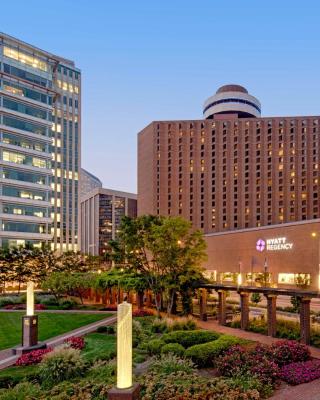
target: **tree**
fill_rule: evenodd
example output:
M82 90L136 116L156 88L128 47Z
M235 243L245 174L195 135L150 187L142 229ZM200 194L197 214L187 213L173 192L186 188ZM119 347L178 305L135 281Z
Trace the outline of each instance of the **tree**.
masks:
M85 272L89 269L84 256L79 252L68 251L64 253L63 253L60 258L61 268L62 271L77 272Z
M201 262L207 258L205 253L206 245L201 230L191 231L191 223L179 217L173 218L166 218L162 220L162 224L153 226L151 232L150 250L152 251L154 257L164 274L165 290L168 298L167 309L167 314L171 314L175 296L182 286L186 289L186 285L190 287L190 280L192 281L194 277L203 278L202 272L205 270L201 267Z
M33 250L28 248L18 247L20 248L13 248L8 254L8 263L10 266L10 271L11 281L14 281L18 283L18 293L20 293L21 285L23 283L25 283L32 279L34 275L34 269L36 265L36 261L33 257Z
M200 263L206 258L205 247L205 242L200 231L192 231L190 223L180 217L164 217L145 215L135 219L124 217L121 224L118 242L111 242L114 260L121 263L125 269L143 277L154 294L156 306L159 313L161 306L161 299L164 293L168 296L168 303L167 312L171 313L175 296L178 291L184 292L181 288L188 286L188 282L192 281L195 274L199 279L203 279L202 270Z
M55 297L57 301L67 294L69 289L69 275L71 274L64 272L51 272L42 283L41 286L43 290L49 290Z

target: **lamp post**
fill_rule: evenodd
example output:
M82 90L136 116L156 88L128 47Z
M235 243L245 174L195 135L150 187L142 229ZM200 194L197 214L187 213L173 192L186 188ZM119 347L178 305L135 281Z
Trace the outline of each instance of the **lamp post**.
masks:
M132 384L132 304L128 303L126 301L118 305L117 326L117 385L108 392L108 400L139 400L140 388L139 384Z
M38 343L38 316L34 314L34 282L30 281L27 283L26 300L26 314L22 318L22 345L14 349L13 350L14 354L22 354L34 350L46 347L46 344Z

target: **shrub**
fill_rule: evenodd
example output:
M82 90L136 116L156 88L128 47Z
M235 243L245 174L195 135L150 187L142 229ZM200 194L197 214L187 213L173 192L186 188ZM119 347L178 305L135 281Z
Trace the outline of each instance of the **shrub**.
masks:
M25 366L37 364L41 362L43 358L44 355L52 351L52 348L48 347L50 348L35 350L30 352L22 355L18 358L15 364L17 366Z
M0 296L0 308L5 307L3 306L17 304L21 303L20 298L19 296Z
M4 371L1 371L0 380L0 388L8 388L13 387L22 382L22 381L39 382L38 365L34 365L36 366L28 366L28 368L22 368L14 371L14 374L10 368Z
M226 351L224 355L219 357L216 361L216 366L220 374L227 377L244 376L249 376L257 378L263 384L268 385L272 385L279 379L279 368L275 362L268 358L268 353L264 354L261 348L257 346L257 352L256 349L247 350L240 346L232 346Z
M135 310L133 313L133 317L141 317L152 316L155 314L152 311L148 310Z
M258 293L252 293L251 298L251 302L257 305L257 304L261 302L262 299L260 294Z
M194 345L210 342L216 340L220 335L216 332L204 330L195 330L191 331L174 331L163 335L162 340L166 343L180 343L183 347L187 348Z
M181 344L177 343L168 343L163 346L161 350L161 354L166 354L171 353L181 357L184 355L185 349Z
M71 299L64 299L59 301L59 307L62 309L66 310L71 309L78 304L77 303L77 302Z
M169 318L164 318L162 319L156 318L153 322L151 330L155 333L161 333L180 330L188 331L189 330L193 330L197 327L196 323L192 318L188 317L187 317L175 319Z
M162 374L170 374L175 372L182 371L187 373L191 373L195 368L195 366L191 360L178 357L178 356L171 353L165 355L161 355L161 357L153 361L150 370L157 373Z
M226 380L231 388L237 389L241 388L245 391L258 391L262 398L268 398L272 395L273 391L273 385L271 384L267 384L263 383L257 378L253 376L249 375L238 375Z
M3 400L16 400L35 399L40 398L41 392L40 386L31 382L22 382L20 383L14 387L9 389L1 389L0 392L0 399Z
M151 332L156 333L163 333L168 331L168 329L166 321L162 319L156 318L153 322L151 328Z
M100 333L106 333L111 335L115 334L115 327L112 325L108 326L100 326L97 328L97 332Z
M59 304L58 300L53 296L49 295L50 296L41 297L39 301L40 301L40 304L44 304L46 306L58 306Z
M80 351L75 349L63 346L58 348L44 356L40 364L39 375L44 387L51 387L57 383L60 382L82 376L85 370L85 363L80 354Z
M222 354L230 347L234 345L239 344L243 342L242 340L236 337L229 335L221 335L217 340L210 342L202 344L195 345L188 348L185 353L185 357L190 357L193 361L199 367L208 367L213 366L218 356Z
M141 380L143 397L144 400L201 400L205 399L216 400L256 400L260 399L259 392L255 389L244 390L240 387L230 386L226 380L219 378L207 379L194 372L177 371L168 375L151 372L143 376Z
M286 341L279 341L271 346L272 354L273 359L280 367L288 364L302 361L306 361L310 359L310 352L307 346L303 344L296 341L284 340Z
M314 380L320 378L320 360L311 360L309 361L293 363L285 365L281 368L281 378L289 384L296 385L309 382Z
M74 349L82 350L85 346L85 341L83 337L77 337L73 336L64 340L64 344L65 344Z
M161 352L162 347L166 344L165 343L163 340L159 339L152 339L154 340L150 340L147 344L147 349L149 353L149 354L154 355L160 354Z

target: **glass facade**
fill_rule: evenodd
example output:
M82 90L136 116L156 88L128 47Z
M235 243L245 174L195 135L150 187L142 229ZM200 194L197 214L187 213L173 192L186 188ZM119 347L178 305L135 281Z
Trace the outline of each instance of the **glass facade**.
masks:
M80 168L80 146L81 78L80 71L75 67L73 62L53 55L26 44L5 34L0 34L0 228L0 245L9 246L30 243L36 246L44 242L51 243L52 248L62 251L77 250L78 234L78 180ZM6 232L10 232L10 237L6 237Z

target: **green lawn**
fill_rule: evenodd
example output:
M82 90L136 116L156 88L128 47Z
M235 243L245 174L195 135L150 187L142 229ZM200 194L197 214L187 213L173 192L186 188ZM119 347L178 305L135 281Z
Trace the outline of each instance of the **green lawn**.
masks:
M39 340L42 341L88 324L92 323L111 316L111 314L88 314L66 313L67 314L59 313L56 314L52 313L39 313ZM23 312L20 313L16 312L0 312L0 350L12 347L21 343L21 319Z
M115 356L116 346L116 336L100 333L94 332L96 333L91 333L85 336L86 346L82 353L83 357L88 361L92 361L96 359L109 359Z

